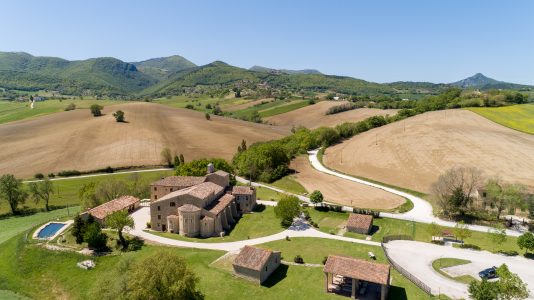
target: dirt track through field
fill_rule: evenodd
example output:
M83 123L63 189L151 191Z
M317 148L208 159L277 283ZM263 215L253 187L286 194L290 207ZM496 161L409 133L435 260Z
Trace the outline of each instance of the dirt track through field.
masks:
M525 184L532 189L534 185L534 135L519 132L494 123L476 114L466 110L449 110L430 112L363 133L335 146L328 148L323 159L326 166L340 171L423 192L429 192L432 184L446 170L456 166L470 166L480 168L486 176L500 176L503 180Z
M18 176L28 177L38 172L47 173L69 169L84 170L91 170L108 166L116 167L134 165L149 165L160 164L162 160L160 153L165 146L175 152L184 154L186 161L206 157L219 157L231 159L242 139L246 140L249 145L254 142L279 138L290 132L283 129L226 118L212 116L210 121L206 120L204 114L189 110L172 108L157 104L137 102L106 107L103 111L105 115L97 118L92 117L87 109L56 113L51 115L0 125L0 140L2 144L0 151L0 174L12 173ZM127 123L116 123L111 113L119 109L124 111Z
M385 110L364 108L352 110L331 115L325 115L326 111L331 107L349 103L346 101L324 101L285 113L266 118L266 121L273 125L290 127L295 126L303 126L311 129L323 126L331 127L346 122L355 122L377 115L392 115L396 114L397 110Z
M326 201L354 207L374 209L393 209L401 205L405 202L404 198L386 192L381 190L320 172L312 167L307 157L300 156L292 161L291 166L298 173L294 175L295 179L309 191L320 190L323 194Z

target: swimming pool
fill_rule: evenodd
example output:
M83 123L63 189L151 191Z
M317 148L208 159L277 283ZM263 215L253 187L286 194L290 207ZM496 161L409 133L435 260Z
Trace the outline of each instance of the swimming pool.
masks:
M67 225L63 223L54 223L52 222L48 224L38 232L37 237L37 238L42 239L46 239L51 237L55 235L59 230L65 226Z

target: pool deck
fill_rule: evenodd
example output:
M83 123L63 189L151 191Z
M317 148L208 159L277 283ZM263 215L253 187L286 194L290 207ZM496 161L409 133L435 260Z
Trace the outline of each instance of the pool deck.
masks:
M33 239L44 240L52 240L64 232L74 221L73 220L69 220L64 222L56 221L50 221L44 224L34 231L33 235ZM66 225L64 226L58 230L55 234L49 237L45 238L39 238L38 236L39 232L49 224L51 223L55 223L64 224Z

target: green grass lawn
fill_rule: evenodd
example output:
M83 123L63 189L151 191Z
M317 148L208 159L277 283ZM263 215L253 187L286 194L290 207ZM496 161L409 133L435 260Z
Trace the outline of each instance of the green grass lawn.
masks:
M523 104L519 105L515 105L502 107L490 108L486 107L482 108L468 108L468 110L472 111L490 120L507 127L527 133L534 134L534 104Z
M65 107L71 103L75 104L77 109L88 109L91 105L96 103L105 106L116 104L124 103L124 101L114 100L65 100L61 101L57 100L47 100L42 102L35 102L34 109L30 109L28 102L22 102L0 101L0 124L29 118L64 111Z
M408 235L414 237L415 241L431 242L431 237L429 231L430 224L421 223L387 218L374 218L371 240L381 242L383 237L391 235ZM475 231L471 231L471 237L465 239L465 244L471 245L475 245L482 250L487 250L492 252L505 251L515 251L522 253L517 245L517 238L508 236L505 242L501 245L497 245L492 241L491 237L488 233ZM320 212L311 207L308 210L313 221L319 225L319 230L328 233L337 233L339 226L344 226L348 218L348 213L342 212ZM344 236L361 239L365 239L366 235L349 232L345 232Z
M33 243L25 243L22 234L0 245L0 289L13 291L35 299L55 299L59 298L78 299L93 299L96 291L102 288L99 284L101 278L112 278L114 270L121 260L130 258L135 260L152 255L156 251L166 247L154 246L146 246L140 251L100 257L96 257L96 267L88 271L76 267L76 263L87 258L79 254L70 252L56 252L43 249ZM344 299L346 298L324 293L324 275L321 267L281 266L263 286L235 277L227 270L210 264L224 253L220 251L180 248L167 248L185 258L188 264L200 279L198 286L208 299ZM384 263L384 256L380 247L373 247L339 241L305 238L274 242L262 246L281 250L284 257L291 256L298 252L309 262L321 263L323 257L331 253L344 254L363 258L369 250L374 251L379 261ZM396 272L392 271L393 283L389 299L428 299L428 296Z
M270 185L288 192L296 194L308 194L308 191L297 181L290 175L289 175L271 183L270 184L266 183L264 184Z
M231 232L227 236L223 237L199 238L194 238L184 237L178 234L165 232L156 232L150 231L150 233L164 237L174 239L195 242L215 243L224 242L229 242L250 239L271 235L283 231L284 229L280 224L280 220L275 216L273 207L266 206L263 211L246 214L239 220Z
M79 211L79 206L75 206L68 209L60 209L48 212L42 212L27 216L21 216L5 218L0 220L0 244L6 241L14 236L18 234L26 231L33 227L51 220L54 220L58 218L62 218L66 216L72 216Z
M50 206L61 207L65 207L66 205L73 206L77 206L81 204L78 195L79 189L85 184L91 182L99 182L103 180L115 179L128 181L128 179L134 174L113 174L111 175L107 175L84 178L75 178L75 177L67 179L53 181L55 193L51 195ZM172 175L172 170L167 171L143 172L135 173L135 174L144 180L153 181L160 179L162 177ZM32 200L28 199L24 205L27 209L44 209L44 203L34 203ZM4 201L0 201L0 215L4 215L10 213L10 209L8 203Z
M256 187L256 193L257 199L262 200L278 201L285 195L283 194L264 187Z
M453 277L441 270L444 268L467 264L471 263L472 261L453 258L441 258L432 262L433 269L442 275L453 280L463 283L468 284L472 282L472 281L476 279L469 275L465 275Z

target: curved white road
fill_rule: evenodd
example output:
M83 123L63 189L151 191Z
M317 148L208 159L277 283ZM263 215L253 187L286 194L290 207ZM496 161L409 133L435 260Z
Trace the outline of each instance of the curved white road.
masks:
M430 223L434 222L440 225L448 227L454 227L458 223L449 221L442 220L434 216L432 211L432 207L426 200L405 192L354 177L334 171L325 167L319 160L317 156L318 150L309 151L309 160L312 166L318 171L348 180L376 188L380 189L385 191L408 199L412 201L414 205L413 209L408 212L401 214L383 213L379 214L383 217L406 220L426 223ZM475 231L484 232L488 232L491 228L486 226L474 225L468 225L468 228ZM507 230L506 233L511 236L518 236L523 233L513 230ZM351 207L344 207L345 210L351 210Z

